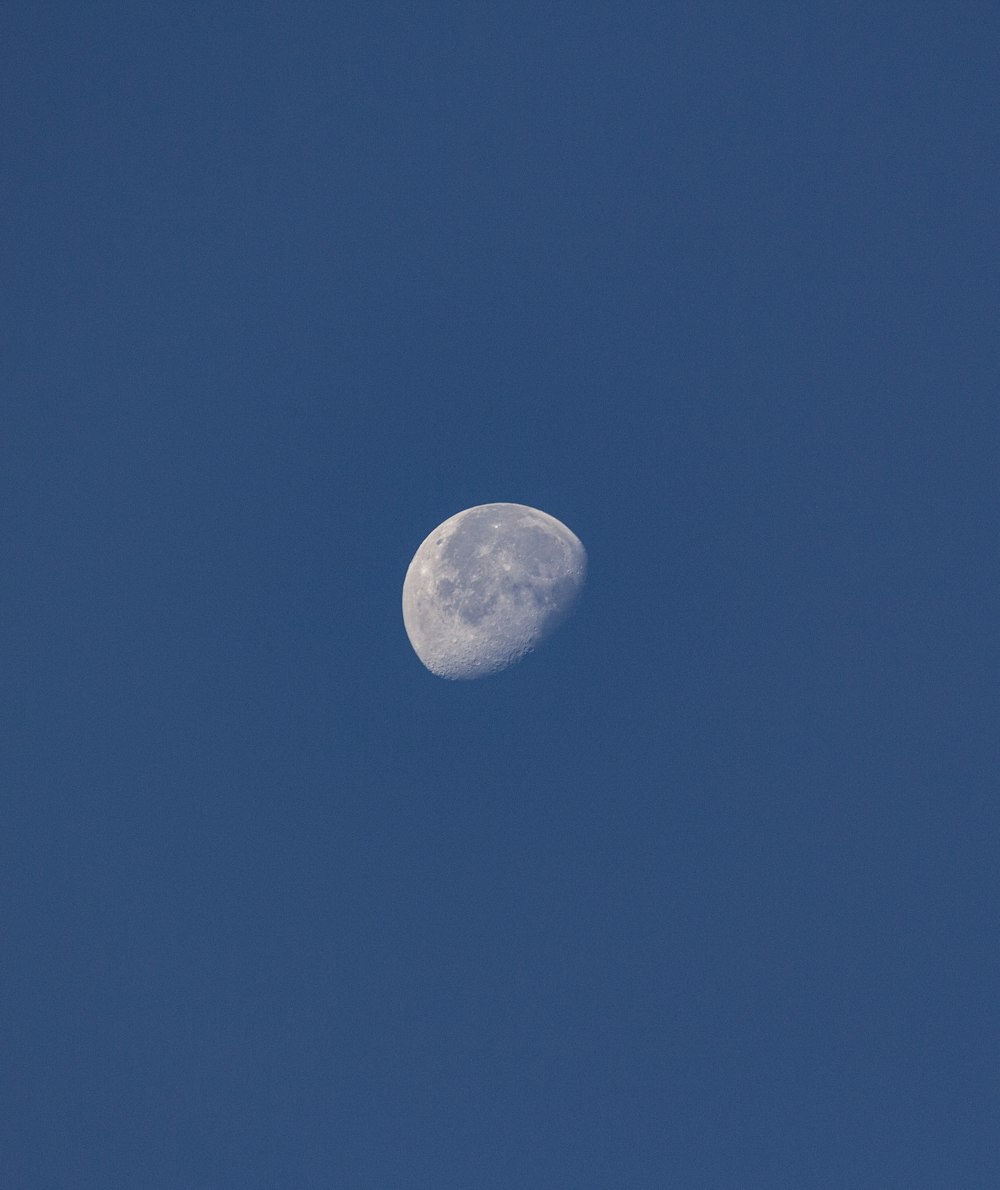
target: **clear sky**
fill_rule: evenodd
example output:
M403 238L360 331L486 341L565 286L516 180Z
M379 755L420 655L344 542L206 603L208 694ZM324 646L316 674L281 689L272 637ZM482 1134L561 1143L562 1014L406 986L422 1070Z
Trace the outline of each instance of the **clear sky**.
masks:
M0 441L0 1184L13 1190L776 1190L992 1190L1000 1184L1000 878L998 874L1000 279L999 8L994 4L438 3L33 3L8 5L0 31L2 266ZM479 683L446 683L423 669L402 629L400 590L413 551L436 525L464 507L503 500L541 507L586 544L591 572L577 615L520 667Z

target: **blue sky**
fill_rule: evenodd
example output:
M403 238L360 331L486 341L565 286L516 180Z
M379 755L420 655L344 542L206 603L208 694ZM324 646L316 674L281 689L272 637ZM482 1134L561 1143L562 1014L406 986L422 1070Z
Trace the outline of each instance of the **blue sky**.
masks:
M0 1181L18 1189L343 1187L347 1190L995 1187L998 1183L998 457L997 10L994 5L317 5L281 6L19 4L3 18L3 523ZM479 683L444 683L422 668L402 630L400 589L412 552L436 525L462 508L501 500L536 506L565 522L588 548L590 577L577 615L520 667Z

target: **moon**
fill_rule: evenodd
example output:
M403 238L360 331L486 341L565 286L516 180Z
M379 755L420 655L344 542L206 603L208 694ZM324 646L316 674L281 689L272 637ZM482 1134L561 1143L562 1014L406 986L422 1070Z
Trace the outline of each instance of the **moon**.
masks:
M585 581L588 557L582 543L561 521L539 510L513 502L478 505L455 514L436 528L418 548L404 578L402 601L404 626L415 652L429 671L446 679L478 679L512 667L545 640L574 608Z

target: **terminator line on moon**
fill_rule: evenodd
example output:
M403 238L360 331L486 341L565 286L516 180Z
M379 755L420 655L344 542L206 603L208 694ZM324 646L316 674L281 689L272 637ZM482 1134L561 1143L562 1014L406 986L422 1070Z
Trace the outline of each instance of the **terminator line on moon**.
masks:
M408 637L419 658L432 673L447 679L475 679L495 674L515 664L547 638L573 609L585 581L587 560L583 544L563 523L541 511L521 504L497 503L468 508L445 521L421 543L408 569L403 586L403 618Z

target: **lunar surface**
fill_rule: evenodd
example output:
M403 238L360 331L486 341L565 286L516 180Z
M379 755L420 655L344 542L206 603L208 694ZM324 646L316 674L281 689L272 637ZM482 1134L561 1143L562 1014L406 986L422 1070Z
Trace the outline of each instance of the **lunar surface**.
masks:
M587 560L583 545L563 523L543 512L521 504L497 503L473 507L448 518L423 541L408 568L403 587L403 619L411 644L423 664L434 674L448 679L474 679L494 674L518 662L548 637L573 609L585 581Z

